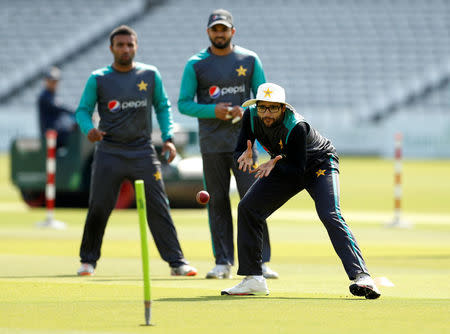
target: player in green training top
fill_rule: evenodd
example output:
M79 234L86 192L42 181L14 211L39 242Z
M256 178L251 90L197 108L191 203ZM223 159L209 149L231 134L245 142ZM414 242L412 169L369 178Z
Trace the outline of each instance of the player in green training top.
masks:
M121 183L126 179L133 181L137 179L144 179L148 223L156 245L162 258L169 263L172 275L194 276L197 272L184 258L170 214L168 201L161 176L160 163L151 140L152 123L151 114L153 105L162 134L163 145L162 152L169 152L169 163L176 157L176 149L172 141L173 125L171 106L162 83L161 77L156 67L133 61L137 47L137 36L134 30L126 26L121 26L112 31L110 38L110 50L114 57L114 63L110 66L94 71L88 80L76 113L76 119L82 131L90 141L96 143L92 171L88 211L80 250L81 264L78 275L92 275L98 261L104 232L108 219L115 204ZM92 117L96 104L100 117L98 129L93 126Z
M241 126L240 120L244 112L240 106L251 94L255 95L259 85L265 82L265 75L260 61L256 53L231 43L235 30L231 14L227 10L219 9L210 15L207 27L207 32L212 45L190 58L185 67L182 79L178 106L181 113L198 118L200 143L203 165L204 181L206 189L211 195L208 207L209 221L216 266L207 274L206 278L231 278L230 268L234 263L234 249L232 216L229 195L231 169L236 179L239 194L242 198L255 180L238 169L233 160L233 153ZM278 274L270 269L266 264L270 259L270 243L266 224L265 223L263 243L263 273L266 278L277 278Z

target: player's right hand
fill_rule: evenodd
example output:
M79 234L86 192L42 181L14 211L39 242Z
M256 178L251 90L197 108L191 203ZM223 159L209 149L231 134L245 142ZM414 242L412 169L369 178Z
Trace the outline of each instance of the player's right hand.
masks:
M104 135L106 135L106 132L98 130L97 128L93 128L88 132L87 136L89 140L90 141L94 143L95 142L102 140Z
M277 155L276 157L260 165L256 168L255 169L250 171L250 173L255 173L255 178L258 178L267 177L273 169L278 161L283 158L282 157L281 155Z
M239 170L246 172L247 168L250 173L252 172L253 160L252 142L249 139L247 142L247 148L241 155L238 159L237 161L239 164Z
M228 120L231 118L229 113L229 108L227 107L231 106L231 103L225 102L220 102L216 104L215 108L215 112L216 118L227 121Z

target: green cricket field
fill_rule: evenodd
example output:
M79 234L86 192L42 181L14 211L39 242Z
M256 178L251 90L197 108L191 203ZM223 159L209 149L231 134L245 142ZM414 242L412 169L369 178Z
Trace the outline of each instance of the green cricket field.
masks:
M16 188L11 184L8 155L0 155L0 333L28 334L123 333L331 333L450 333L450 160L405 160L403 166L402 220L410 223L410 228L395 228L385 226L394 218L394 165L391 159L341 157L341 207L343 215L355 235L372 276L384 284L379 286L383 296L374 301L352 296L348 289L349 281L306 192L299 194L268 219L272 248L271 268L280 274L279 280L268 280L269 296L221 296L220 291L238 283L242 277L236 276L237 264L233 267L233 278L229 280L206 280L205 274L214 264L206 209L171 210L185 256L200 274L195 277L171 277L168 265L162 261L149 234L150 271L152 295L152 327L144 326L143 286L138 214L135 210L115 210L109 220L95 277L76 277L79 264L78 252L87 209L56 209L55 218L68 224L65 230L38 228L36 223L45 219L46 209L30 209L23 203ZM233 194L232 203L235 218L238 198Z

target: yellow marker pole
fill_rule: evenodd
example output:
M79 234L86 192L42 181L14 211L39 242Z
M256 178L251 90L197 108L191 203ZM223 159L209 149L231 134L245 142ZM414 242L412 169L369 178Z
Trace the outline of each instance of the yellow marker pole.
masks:
M146 203L144 185L144 180L135 180L136 204L139 216L140 235L141 241L141 246L142 260L143 270L144 292L145 317L146 325L150 325L151 311L151 291L150 284L149 261L148 245L147 230L147 222Z

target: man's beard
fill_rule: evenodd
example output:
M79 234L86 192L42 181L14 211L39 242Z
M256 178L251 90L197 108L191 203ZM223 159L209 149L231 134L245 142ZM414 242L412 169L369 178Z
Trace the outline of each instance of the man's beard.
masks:
M214 42L214 40L210 38L210 40L213 46L219 49L224 49L228 47L229 47L230 43L231 43L231 39L228 40L224 39L224 41L219 44L219 43Z
M133 57L129 57L128 59L123 59L119 57L119 58L116 59L116 63L120 64L122 66L128 66L132 64L133 62Z
M270 125L266 125L265 121L264 123L264 118L267 118L265 117L261 119L261 120L263 124L266 128L273 128L279 126L283 121L283 117L281 116L275 119L271 118L269 118L273 120L271 124Z

